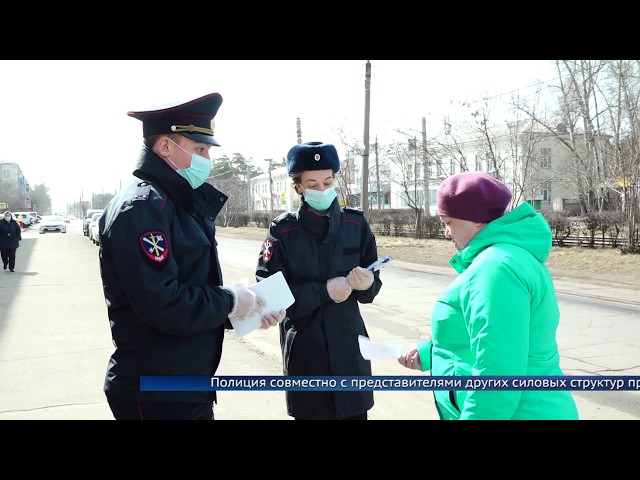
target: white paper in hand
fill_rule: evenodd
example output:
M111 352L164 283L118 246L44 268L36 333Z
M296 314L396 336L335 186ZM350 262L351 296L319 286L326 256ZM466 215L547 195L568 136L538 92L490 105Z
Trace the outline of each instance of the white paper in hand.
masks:
M390 344L372 341L367 337L359 335L358 339L361 354L365 360L393 359L397 359L403 354L403 346L400 344Z
M243 336L261 327L261 318L264 314L285 309L292 305L295 300L291 291L281 271L279 271L274 274L261 281L251 285L248 287L264 300L265 304L259 312L255 315L242 320L230 319L232 325L237 336Z

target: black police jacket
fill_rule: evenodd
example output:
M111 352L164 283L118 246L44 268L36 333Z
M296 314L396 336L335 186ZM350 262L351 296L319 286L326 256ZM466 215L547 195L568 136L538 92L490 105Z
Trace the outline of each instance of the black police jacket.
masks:
M152 151L143 148L134 180L109 202L99 222L100 240L99 261L104 293L115 351L109 361L103 390L107 395L131 400L193 402L215 401L215 392L164 392L140 391L139 376L214 376L220 361L225 328L232 305L232 295L220 287L223 281L218 257L214 221L228 197L207 183L195 190Z
M296 300L287 311L287 317L280 327L280 340L283 353L284 374L294 376L371 376L371 362L362 358L359 348L358 335L368 336L358 303L372 303L382 286L378 271L374 273L374 282L367 291L354 290L346 301L336 304L329 296L326 286L327 280L339 276L345 276L356 266L366 267L377 259L377 248L374 236L361 210L347 208L341 209L336 198L331 206L328 219L318 216L307 210L307 206L304 202L299 210L282 214L271 223L259 255L256 277L259 281L281 270ZM374 404L373 391L333 392L286 391L287 413L293 417L311 419L338 419L359 415L369 410ZM324 227L317 222L329 222Z

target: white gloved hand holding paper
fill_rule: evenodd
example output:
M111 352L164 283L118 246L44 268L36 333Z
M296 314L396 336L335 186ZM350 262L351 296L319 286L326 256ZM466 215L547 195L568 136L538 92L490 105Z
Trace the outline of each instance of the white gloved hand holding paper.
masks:
M264 304L258 305L260 307L247 317L240 320L234 317L229 317L232 325L237 336L243 336L255 330L267 328L267 324L274 326L285 318L286 310L293 304L295 300L281 271L277 272L263 280L247 287L250 290L256 295L258 299L264 299Z

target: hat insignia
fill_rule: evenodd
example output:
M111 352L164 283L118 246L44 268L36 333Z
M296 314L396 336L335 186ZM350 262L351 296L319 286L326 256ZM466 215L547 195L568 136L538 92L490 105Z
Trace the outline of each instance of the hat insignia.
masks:
M317 161L321 160L319 159L321 158L319 153L316 153L314 156L314 160Z

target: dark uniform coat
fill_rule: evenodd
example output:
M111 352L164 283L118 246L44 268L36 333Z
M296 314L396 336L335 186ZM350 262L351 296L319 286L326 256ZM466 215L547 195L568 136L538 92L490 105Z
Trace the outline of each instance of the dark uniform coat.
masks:
M339 276L345 276L356 266L367 267L377 259L377 248L374 236L362 212L351 208L341 209L336 198L326 216L318 216L309 211L305 202L297 212L284 213L272 222L260 253L256 275L258 281L281 270L296 300L287 310L287 317L280 327L284 374L295 376L370 376L372 372L370 361L363 359L359 349L358 335L368 336L358 303L372 303L383 284L375 271L373 285L366 291L353 291L350 297L342 303L335 303L329 296L326 286L327 280ZM307 392L289 391L285 393L289 416L305 419L338 419L360 415L371 409L374 403L372 391L333 392L329 391Z
M0 249L15 249L19 248L19 243L21 240L21 230L20 226L16 220L12 218L8 223L5 219L3 215L0 215Z
M103 287L115 350L109 361L104 387L106 395L129 400L192 402L215 401L215 392L162 392L140 391L139 376L213 376L220 362L224 333L233 300L232 294L220 288L222 277L218 256L214 221L228 197L206 182L195 190L156 154L144 148L134 174L136 178L107 205L99 222L100 240L99 258Z

